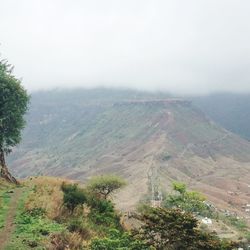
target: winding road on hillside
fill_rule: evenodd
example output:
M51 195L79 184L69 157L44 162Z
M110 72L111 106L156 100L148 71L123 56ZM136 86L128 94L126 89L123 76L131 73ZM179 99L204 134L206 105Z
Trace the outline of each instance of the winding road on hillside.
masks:
M15 229L15 223L14 225L15 219L15 217L17 209L19 199L23 191L23 189L21 188L15 188L13 193L11 195L11 200L9 204L9 208L5 223L5 225L0 231L0 248L1 250L5 249L5 248L9 242L12 234Z

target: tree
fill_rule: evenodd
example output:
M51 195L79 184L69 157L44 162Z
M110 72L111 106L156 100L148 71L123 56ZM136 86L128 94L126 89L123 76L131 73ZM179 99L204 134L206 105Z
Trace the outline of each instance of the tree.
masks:
M83 205L87 200L86 194L85 194L84 190L80 189L77 184L67 184L63 183L61 187L61 191L62 190L64 194L63 199L63 203L71 213L72 214L77 206L79 205Z
M16 179L11 175L7 167L5 160L5 155L11 152L13 147L18 144L21 140L21 131L24 127L25 124L24 115L26 112L28 107L29 97L26 91L21 84L21 81L19 80L12 74L13 68L6 60L1 60L0 63L0 160L1 176L10 182L17 183Z
M203 202L206 200L204 196L200 193L195 191L187 191L185 183L175 182L172 185L175 192L175 194L168 195L164 201L163 203L164 207L171 208L173 207L182 209L183 210L189 212L198 213L202 215L206 215L207 216L211 212L208 206Z
M86 188L92 192L96 193L103 197L105 199L114 192L114 191L123 187L126 185L126 182L121 178L117 176L111 175L104 175L100 176L97 176L92 178L89 182Z
M237 245L233 242L227 241L221 241L217 236L210 233L205 233L197 228L198 222L196 218L191 214L178 209L172 209L156 208L146 207L142 213L140 219L143 224L141 228L135 233L135 237L145 242L150 246L154 247L158 250L170 249L175 250L201 250L199 249L208 250L230 250Z

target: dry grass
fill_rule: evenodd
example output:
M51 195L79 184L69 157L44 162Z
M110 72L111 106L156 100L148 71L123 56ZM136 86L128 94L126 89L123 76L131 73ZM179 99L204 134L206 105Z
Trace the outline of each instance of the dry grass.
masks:
M47 248L50 250L59 250L63 249L68 250L77 250L82 249L83 243L82 237L78 233L74 233L62 232L63 233L53 234L51 237L51 245Z
M61 211L63 200L63 194L61 190L61 184L64 182L68 183L72 183L72 181L67 180L59 178L40 176L42 177L32 177L25 181L25 185L30 187L32 191L31 192L28 196L27 200L25 204L26 209L30 210L34 208L42 208L46 210L46 215L47 213L48 218L53 219L59 216L59 215Z
M8 182L4 179L1 177L0 178L0 190L3 189L14 187L15 187L15 185Z

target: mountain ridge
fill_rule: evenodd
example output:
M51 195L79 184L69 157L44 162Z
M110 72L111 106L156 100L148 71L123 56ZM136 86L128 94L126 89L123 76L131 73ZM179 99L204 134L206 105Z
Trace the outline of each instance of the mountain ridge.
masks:
M223 209L230 209L244 215L241 206L247 202L250 190L247 185L250 178L249 170L250 162L250 143L216 124L187 100L165 96L145 96L141 94L140 98L131 92L123 97L121 92L114 97L106 91L107 99L98 101L93 91L90 100L83 100L89 94L83 90L82 97L74 98L74 94L67 96L68 100L64 103L58 92L59 98L52 98L46 102L38 101L33 98L30 112L27 119L28 123L23 135L23 143L14 150L13 154L9 159L9 163L14 173L21 177L32 175L53 175L76 179L85 182L90 176L105 173L114 173L127 179L129 184L116 198L120 207L124 209L132 209L141 199L154 190L168 190L172 182L176 180L187 183L190 187L202 191L210 200ZM237 194L232 196L229 191Z

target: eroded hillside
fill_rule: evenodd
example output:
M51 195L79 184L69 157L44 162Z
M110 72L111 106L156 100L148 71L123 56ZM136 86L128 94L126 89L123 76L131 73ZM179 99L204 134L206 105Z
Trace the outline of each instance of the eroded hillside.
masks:
M130 93L126 96L119 94L107 95L107 99L100 99L96 92L88 95L84 91L75 96L72 94L64 98L65 93L60 93L50 96L43 92L43 98L34 96L28 118L28 124L23 136L23 142L15 151L9 160L9 164L14 173L20 177L32 175L50 175L67 177L84 181L91 176L103 173L114 173L127 179L129 184L117 198L119 206L124 209L132 209L143 196L153 191L152 197L157 195L155 190L168 189L173 180L178 180L186 183L191 187L199 190L206 194L209 200L215 203L219 208L237 212L241 215L247 217L247 212L241 207L249 203L250 189L249 185L250 177L250 143L218 126L207 118L189 102L177 99L172 99L166 96L144 95Z

